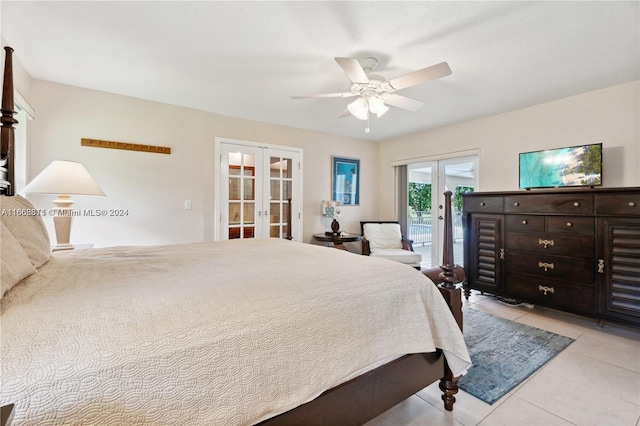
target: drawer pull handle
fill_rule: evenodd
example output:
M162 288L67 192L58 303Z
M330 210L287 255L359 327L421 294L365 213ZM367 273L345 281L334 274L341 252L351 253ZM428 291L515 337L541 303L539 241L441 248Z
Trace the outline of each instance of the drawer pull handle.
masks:
M519 202L514 202L513 205L515 206L519 206L520 205Z
M525 220L523 220L522 223L524 225L526 225L528 222Z
M580 205L580 203L578 202L574 202L573 205L575 207L579 207Z
M485 206L485 204L486 203L482 202L481 201L480 206Z
M500 259L503 260L505 259L505 250L506 249L502 248L500 250Z
M604 274L604 259L598 259L598 273Z
M554 246L554 240L547 240L539 239L539 245L543 245L544 246L543 248L545 249L549 247L547 246Z
M567 222L566 225L567 227L571 227L574 225L570 222Z
M539 262L538 265L539 268L544 268L545 272L547 272L549 268L550 269L554 269L554 264L552 263Z
M627 204L631 207L635 207L636 203L635 205L635 202L630 202Z
M554 287L548 287L540 285L539 284L538 290L544 292L545 297L546 296L548 292L554 294L555 292L555 291Z

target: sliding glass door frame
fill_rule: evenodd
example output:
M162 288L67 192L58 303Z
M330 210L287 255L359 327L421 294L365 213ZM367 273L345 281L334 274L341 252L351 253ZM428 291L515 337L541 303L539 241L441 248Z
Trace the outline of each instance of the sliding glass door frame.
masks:
M423 266L428 267L438 266L442 263L444 230L444 191L450 191L454 194L452 207L454 231L454 243L462 243L460 206L456 205L456 188L472 187L477 191L478 183L478 156L464 156L426 161L419 161L407 164L407 188L409 193L406 198L407 206L407 237L414 240L414 247L418 252L422 246L430 245L430 250L424 250L425 253L431 252L431 258L423 258ZM417 195L426 193L430 188L430 199L426 202ZM430 205L430 209L415 209L414 205ZM456 257L455 262L462 265L464 259Z

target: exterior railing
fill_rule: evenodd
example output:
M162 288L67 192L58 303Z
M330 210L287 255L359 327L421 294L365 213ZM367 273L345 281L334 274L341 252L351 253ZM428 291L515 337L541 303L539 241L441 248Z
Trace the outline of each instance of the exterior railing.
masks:
M432 240L432 219L431 212L426 211L424 212L417 212L417 215L413 217L409 217L408 224L408 238L412 240L414 244L431 244ZM453 236L454 242L461 240L463 236L461 213L454 213L453 218Z

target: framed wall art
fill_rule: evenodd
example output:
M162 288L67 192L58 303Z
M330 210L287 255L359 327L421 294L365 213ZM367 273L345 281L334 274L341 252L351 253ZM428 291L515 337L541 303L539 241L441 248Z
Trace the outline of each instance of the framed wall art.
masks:
M340 201L343 206L354 205L359 205L360 160L356 159L343 158L339 157L332 157L332 200Z

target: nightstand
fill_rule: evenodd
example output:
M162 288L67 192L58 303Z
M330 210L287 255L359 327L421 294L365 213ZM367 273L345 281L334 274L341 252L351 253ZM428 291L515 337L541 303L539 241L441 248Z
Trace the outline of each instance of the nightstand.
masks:
M324 233L319 233L317 234L313 234L313 239L317 241L333 243L333 247L345 250L343 243L348 242L354 242L361 241L363 237L360 235L353 234L333 235L327 235Z

